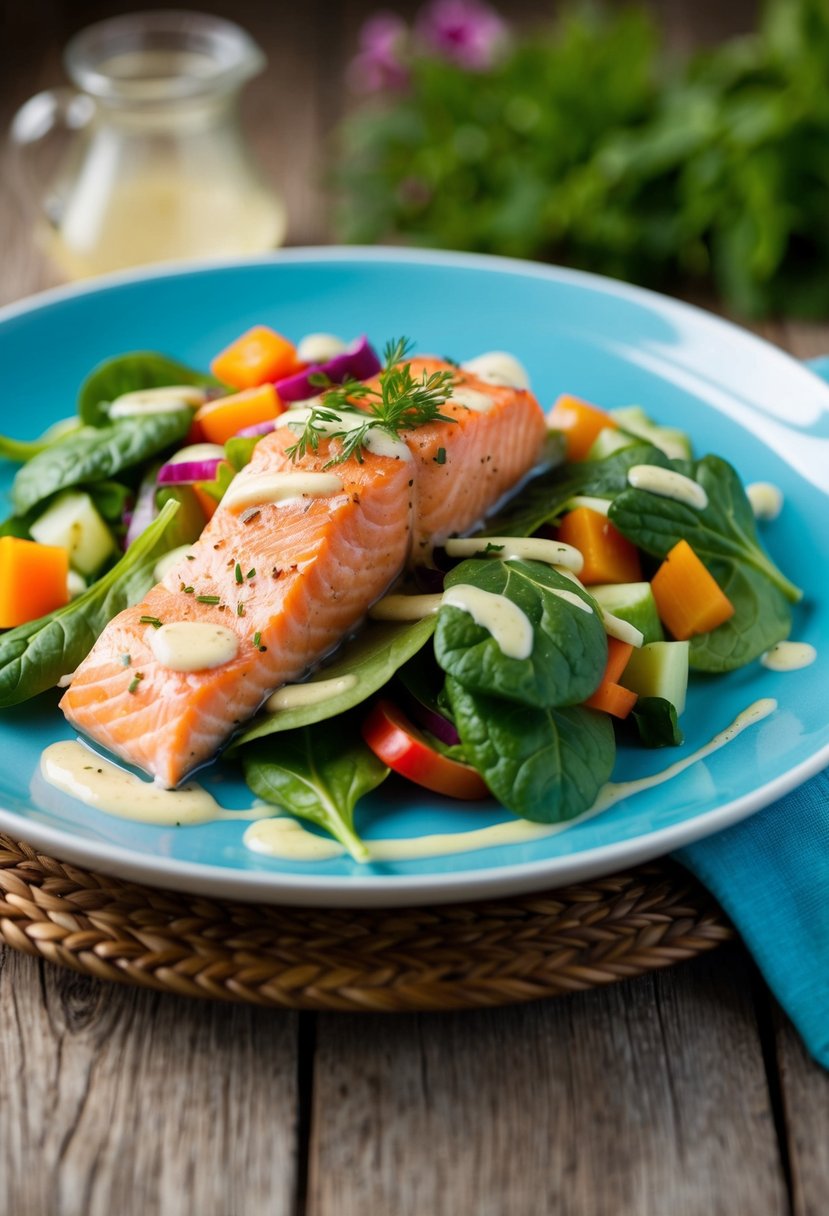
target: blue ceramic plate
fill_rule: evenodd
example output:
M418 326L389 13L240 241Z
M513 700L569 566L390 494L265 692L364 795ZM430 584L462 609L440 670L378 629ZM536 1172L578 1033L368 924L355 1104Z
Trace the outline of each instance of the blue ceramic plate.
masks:
M3 369L3 431L30 437L72 410L76 389L86 372L102 358L130 349L161 349L199 367L245 327L264 322L295 336L311 331L366 332L377 342L401 333L415 336L420 350L448 353L461 361L487 349L510 349L527 365L537 395L545 406L565 389L610 408L638 402L660 421L690 430L698 452L714 451L731 460L746 481L771 480L785 493L785 511L764 531L768 548L807 595L795 612L793 636L818 647L818 663L792 674L774 674L757 664L728 676L694 681L683 722L687 742L676 754L621 748L615 776L624 779L646 775L699 747L757 698L777 698L777 711L680 776L548 839L440 858L363 867L344 859L298 864L265 859L244 848L240 823L226 822L176 829L150 827L90 810L37 781L39 754L46 743L71 736L51 694L0 716L0 828L68 860L161 885L235 897L307 904L378 905L451 900L524 891L591 877L644 860L724 828L772 801L829 762L829 716L826 711L825 656L829 651L829 388L789 357L752 336L694 308L602 278L504 259L384 250L295 250L257 261L153 271L57 290L0 313L0 365ZM368 838L467 830L506 818L498 806L463 807L390 781L362 805L358 824ZM230 767L204 777L227 807L249 805L251 798Z

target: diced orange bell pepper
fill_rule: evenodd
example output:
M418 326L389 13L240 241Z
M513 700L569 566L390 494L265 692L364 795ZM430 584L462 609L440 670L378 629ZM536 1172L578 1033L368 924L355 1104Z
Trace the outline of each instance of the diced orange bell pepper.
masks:
M548 427L564 432L567 444L567 460L578 461L585 459L593 443L602 429L609 428L616 428L617 424L610 414L598 407L590 404L575 396L564 394L559 397L547 416Z
M67 586L68 564L68 552L61 547L44 545L16 537L8 536L0 538L0 628L10 628L36 619L66 604L69 598Z
M194 428L204 441L222 445L244 428L274 419L282 412L282 404L272 383L268 383L205 403L196 413L194 419Z
M293 374L304 366L298 358L295 346L289 340L267 326L256 326L243 334L215 357L211 364L212 373L224 383L238 389L252 388Z
M652 579L651 586L660 618L674 638L681 641L701 633L709 632L733 616L736 609L686 540L680 540L669 552Z
M579 507L563 516L556 533L557 539L578 549L584 558L584 565L579 577L585 585L604 583L621 583L642 581L641 567L637 549L628 539L624 537L604 515L587 507Z
M633 650L633 645L614 638L608 638L608 656L605 671L601 681L594 693L585 701L585 705L608 713L621 719L627 717L637 699L636 694L618 684Z

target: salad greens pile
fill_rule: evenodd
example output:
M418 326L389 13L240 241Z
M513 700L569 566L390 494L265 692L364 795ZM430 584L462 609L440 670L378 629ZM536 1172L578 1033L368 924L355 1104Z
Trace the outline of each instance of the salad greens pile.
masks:
M639 552L646 573L685 540L731 602L733 616L687 642L665 642L647 581L622 587L656 648L673 647L670 677L633 688L639 699L625 729L648 748L679 745L687 668L706 673L728 672L745 665L788 636L799 591L775 566L761 546L751 506L736 471L720 457L669 456L678 435L649 422L627 431L626 411L611 421L613 450L605 456L598 441L580 462L566 461L562 437L551 436L541 468L481 530L479 551L457 562L438 549L436 569L410 573L404 590L418 591L417 578L503 597L518 608L532 627L532 646L526 658L507 655L491 632L460 606L444 601L433 615L412 622L371 620L310 678L331 690L324 699L267 712L267 707L234 738L226 755L240 763L253 793L330 832L360 861L368 856L354 820L358 800L389 777L390 769L366 742L366 715L379 696L392 701L418 722L411 736L431 757L452 763L519 816L539 822L560 822L587 810L615 765L616 735L610 713L587 706L609 668L607 587L587 586L546 562L508 555L496 537L545 536L576 503L592 502ZM52 613L0 633L0 708L8 708L52 688L79 665L109 620L142 598L155 581L158 558L198 537L205 520L188 485L158 485L158 470L187 436L194 416L188 407L127 417L110 416L110 403L127 392L173 385L199 385L218 395L228 392L211 377L157 353L137 352L110 359L92 372L80 389L78 414L31 443L0 438L0 457L22 462L11 487L13 515L0 526L0 535L30 539L40 519L71 492L86 496L108 542L84 592ZM655 466L688 477L706 492L704 507L630 485L628 474L633 465ZM260 435L229 438L212 481L200 485L217 500L252 454ZM441 385L396 372L391 386L438 418ZM332 389L341 413L354 393L354 382ZM130 515L142 503L148 514L135 535L128 533ZM406 425L396 397L385 425Z

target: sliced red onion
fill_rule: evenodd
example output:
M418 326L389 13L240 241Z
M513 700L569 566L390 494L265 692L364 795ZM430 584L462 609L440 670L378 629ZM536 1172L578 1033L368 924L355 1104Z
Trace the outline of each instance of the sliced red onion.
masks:
M411 716L420 727L428 731L436 738L448 746L455 746L461 742L460 737L453 723L409 692L409 711Z
M278 420L270 419L244 428L235 433L234 438L256 438L272 432L278 426Z
M155 519L158 513L156 501L156 478L158 470L154 466L147 473L141 481L134 506L129 521L125 541L125 549L129 547Z
M169 462L161 467L157 476L157 485L191 484L201 481L211 481L215 479L218 467L223 461L219 458L203 460Z
M443 591L445 575L443 571L432 567L419 566L414 569L414 576L416 584L419 590L428 594L437 594Z
M319 387L311 383L310 377L321 373L334 383L340 383L348 377L358 380L365 380L379 372L382 364L364 334L349 346L344 352L321 364L313 365L301 372L277 381L275 387L280 398L285 402L302 401L319 394Z

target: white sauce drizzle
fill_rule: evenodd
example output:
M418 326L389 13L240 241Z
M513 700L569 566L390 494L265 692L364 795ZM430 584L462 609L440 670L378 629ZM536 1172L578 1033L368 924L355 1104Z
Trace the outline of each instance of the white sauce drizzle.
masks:
M571 545L543 538L527 537L490 536L492 537L454 538L446 541L444 547L449 556L488 556L505 560L533 560L568 569L577 574L583 569L584 560L580 551ZM488 545L493 547L487 552Z
M147 631L145 637L157 661L169 670L185 673L216 668L230 662L237 656L239 648L238 636L226 627L204 622L190 621L181 621L164 624L160 628L150 627Z
M204 390L195 386L181 385L174 385L133 391L121 395L112 402L109 408L109 418L117 418L171 412L187 407L197 407L205 403L206 397Z
M443 592L443 603L467 612L475 623L489 632L502 652L508 657L525 660L532 652L534 636L532 624L520 607L502 595L495 594L467 584L458 584Z
M237 513L247 508L267 504L282 505L304 499L328 496L342 491L344 487L341 479L333 474L321 472L289 472L285 473L253 475L235 478L226 492L222 501L223 506Z
M695 481L678 472L653 465L634 465L628 470L627 481L634 488L677 501L695 509L704 510L708 504L708 498L705 489Z
M366 433L363 447L374 454L394 459L411 459L411 453L406 443L378 427L372 426ZM329 437L339 432L348 432L360 429L365 423L368 416L342 412L333 420L315 419L314 430L322 437ZM312 413L313 405L294 408L281 415L279 424L303 430ZM320 398L316 398L316 405L323 404Z
M347 347L346 343L336 335L321 332L308 334L301 339L297 347L297 356L301 362L309 364L321 364L346 351Z
M587 508L605 516L608 515L612 500L586 495L574 495L565 505L565 510L568 511L580 508Z
M349 690L357 685L357 676L353 673L349 673L344 676L310 681L305 683L285 685L272 694L265 704L265 709L272 713L293 708L310 706L325 701Z
M553 825L538 824L519 819L512 819L480 829L410 838L366 841L370 862L401 861L463 853L492 847L528 843L556 835L599 815L621 801L670 780L729 743L746 729L770 715L778 707L775 699L767 698L755 702L739 714L731 724L700 748L655 774L625 782L609 782L602 787L593 806L576 819ZM311 833L297 821L271 818L251 825L244 834L244 844L260 854L292 861L328 860L345 855L345 850L335 841Z
M225 450L221 445L209 443L199 443L186 446L175 453L166 463L171 464L176 464L225 458Z
M463 363L462 367L473 374L479 379L497 386L503 386L526 390L530 388L530 380L526 369L514 355L503 351L489 351L481 354Z
M607 635L625 643L629 643L635 648L639 648L643 645L644 639L643 633L633 625L603 608L599 604L603 626Z
M447 399L450 404L458 404L474 412L483 413L489 412L495 406L495 399L487 394L483 393L478 390L462 386L453 387L452 395Z
M768 482L755 482L746 486L745 491L755 517L759 520L766 521L773 521L780 515L783 505L783 495L781 490L773 484Z
M778 643L762 656L760 661L763 666L773 671L780 672L788 672L804 668L812 664L817 659L817 651L811 644L787 641L783 641Z
M385 596L374 604L369 610L369 617L376 620L397 621L416 621L437 613L444 601L443 594L408 595L398 594Z
M551 593L589 614L593 613L592 606L576 593L565 589L553 589Z

